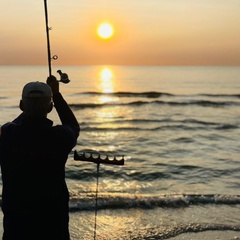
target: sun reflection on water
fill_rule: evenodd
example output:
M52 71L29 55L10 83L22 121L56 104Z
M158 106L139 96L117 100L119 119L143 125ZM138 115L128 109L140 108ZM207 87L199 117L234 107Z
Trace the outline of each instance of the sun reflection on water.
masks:
M114 95L115 90L116 86L116 79L114 73L113 68L109 67L103 67L99 69L98 76L98 85L99 93L95 99L98 104L103 105L98 110L94 112L95 116L95 120L98 124L99 131L91 132L91 136L92 134L96 140L96 144L99 151L100 150L110 152L114 152L118 149L117 142L119 132L115 131L119 126L115 119L122 118L123 113L121 106L116 106L116 102L119 102L119 97Z
M108 103L113 101L114 99L112 95L109 95L114 92L114 80L113 71L108 67L103 67L100 71L99 75L100 75L99 81L100 80L101 93L103 93L104 94L100 96L98 100L99 100L99 103ZM104 95L105 94L107 95Z
M99 81L100 91L101 93L98 99L98 102L101 104L115 102L119 100L115 95L114 97L115 85L115 80L113 70L109 67L104 67L100 69L99 76Z
M101 70L100 75L102 91L105 93L112 93L113 91L114 84L113 81L113 73L111 69L107 67L105 67Z

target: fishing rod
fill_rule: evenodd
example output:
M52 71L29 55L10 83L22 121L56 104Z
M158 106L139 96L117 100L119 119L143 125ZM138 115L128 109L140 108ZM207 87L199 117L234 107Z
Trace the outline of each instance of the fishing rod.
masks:
M124 165L124 156L116 156L110 157L107 155L102 156L99 154L86 152L80 153L78 153L75 149L74 154L74 160L79 161L84 161L96 163L97 165L96 191L95 196L95 213L94 232L94 240L96 240L97 219L98 203L98 194L99 176L99 172L100 164L105 164L120 165Z
M58 58L58 56L57 55L51 56L50 38L49 34L50 35L49 33L51 29L48 24L48 15L47 0L44 0L45 18L46 27L47 45L48 63L49 73L49 77L52 76L52 72L51 63L52 60L57 60ZM67 74L61 72L63 71L59 70L56 72L59 73L60 77L59 83L60 82L61 82L66 84L70 82L70 81Z
M106 154L105 158L99 154L96 156L95 152L94 154L90 153L85 153L79 154L75 149L74 156L74 160L92 162L97 164L97 181L96 185L95 206L95 214L94 235L94 239L96 239L97 218L98 202L98 194L99 176L99 172L100 164L125 165L124 164L124 156L117 157L117 156L110 157ZM51 63L52 60L57 60L59 56L55 55L52 58L51 55L50 38L49 33L51 29L48 24L48 15L47 0L44 0L45 15L46 29L47 43L48 63L49 73L49 77L52 76L52 72ZM59 73L61 80L60 78L59 82L67 83L70 81L67 74L62 72L61 70L56 71Z

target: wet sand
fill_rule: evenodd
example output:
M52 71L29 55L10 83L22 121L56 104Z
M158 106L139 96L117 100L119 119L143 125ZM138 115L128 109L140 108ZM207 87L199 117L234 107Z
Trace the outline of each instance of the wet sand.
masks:
M94 239L93 217L92 213L86 212L80 213L70 213L70 224L71 240L77 240ZM240 231L230 231L232 230L218 231L219 230L214 231L210 231L205 231L193 233L182 233L174 237L166 238L167 237L159 238L154 236L150 239L158 239L181 240L240 240ZM96 240L118 240L145 239L144 235L138 234L141 232L141 228L139 229L139 233L137 233L137 229L135 229L136 236L134 236L131 234L126 234L121 235L121 231L113 231L113 226L106 226L106 221L104 225L100 220L98 228ZM0 239L3 233L2 220L3 215L1 211L0 213ZM130 221L129 222L129 229L132 229ZM104 216L109 220L109 216ZM100 213L100 218L103 217Z
M205 232L197 233L193 233L181 234L178 236L171 238L168 239L173 240L240 240L240 232L230 231L207 231Z

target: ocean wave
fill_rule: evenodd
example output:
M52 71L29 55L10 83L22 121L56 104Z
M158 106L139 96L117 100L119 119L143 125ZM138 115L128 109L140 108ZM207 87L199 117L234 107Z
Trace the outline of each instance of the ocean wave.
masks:
M193 119L192 118L180 120L176 120L169 118L155 119L151 119L139 118L141 119L134 118L130 119L124 118L120 119L115 119L105 120L105 121L101 123L92 121L84 122L81 123L81 126L99 125L104 124L127 124L125 123L134 124L146 124L157 123L161 123L176 124L174 123L183 124L197 125L210 126L222 127L221 123L215 122L211 122ZM232 125L230 126L235 127L237 127L238 126Z
M240 94L196 94L199 96L214 97L220 98L218 97L222 98L226 98L224 97L231 98L240 98Z
M90 92L82 92L77 94L79 95L98 96L104 96L123 97L129 98L133 97L148 98L159 98L164 96L173 97L179 97L179 96L183 97L187 97L192 96L192 97L201 96L215 98L240 98L240 94L205 94L205 93L193 95L178 95L170 93L162 92L151 91L145 92L123 92L119 91L119 92L106 93L93 91L88 91Z
M132 208L147 209L152 209L161 207L170 208L188 207L192 205L206 205L211 204L220 205L236 205L240 204L240 195L220 195L208 194L204 195L198 194L167 195L152 196L132 195L134 196L128 195L105 195L103 194L98 196L98 209L128 209ZM89 210L91 211L95 209L94 200L95 202L95 193L84 196L71 196L70 203L70 211L84 211Z
M99 96L99 95L103 96L107 96L122 97L126 97L128 98L133 97L150 98L159 98L163 96L174 96L173 94L160 92L151 91L149 92L118 92L108 93L96 92L92 91L94 92L87 92L77 93L80 95L88 95Z
M134 106L153 105L158 105L179 106L191 106L196 105L194 106L209 107L216 107L214 108L233 106L240 106L240 102L234 101L218 101L198 100L177 101L161 101L158 100L154 101L136 101L124 103L119 102L103 103L85 103L79 104L75 103L69 104L69 106L76 109L97 108L109 107L130 106Z
M225 124L219 124L213 127L209 124L209 128L207 128L203 126L193 126L181 124L177 124L173 125L170 124L161 126L153 127L122 127L118 126L114 127L115 126L107 127L99 127L83 126L81 127L81 131L88 132L103 132L110 131L114 132L125 131L150 131L159 131L174 130L178 130L193 131L205 130L209 129L222 130L226 130L237 129L238 127L237 125Z

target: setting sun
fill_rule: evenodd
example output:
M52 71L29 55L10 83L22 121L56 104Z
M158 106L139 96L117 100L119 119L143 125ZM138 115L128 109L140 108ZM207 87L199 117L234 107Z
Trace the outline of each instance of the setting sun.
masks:
M100 38L104 39L108 39L112 37L114 33L114 30L112 25L108 23L104 23L100 24L97 30L97 33Z

